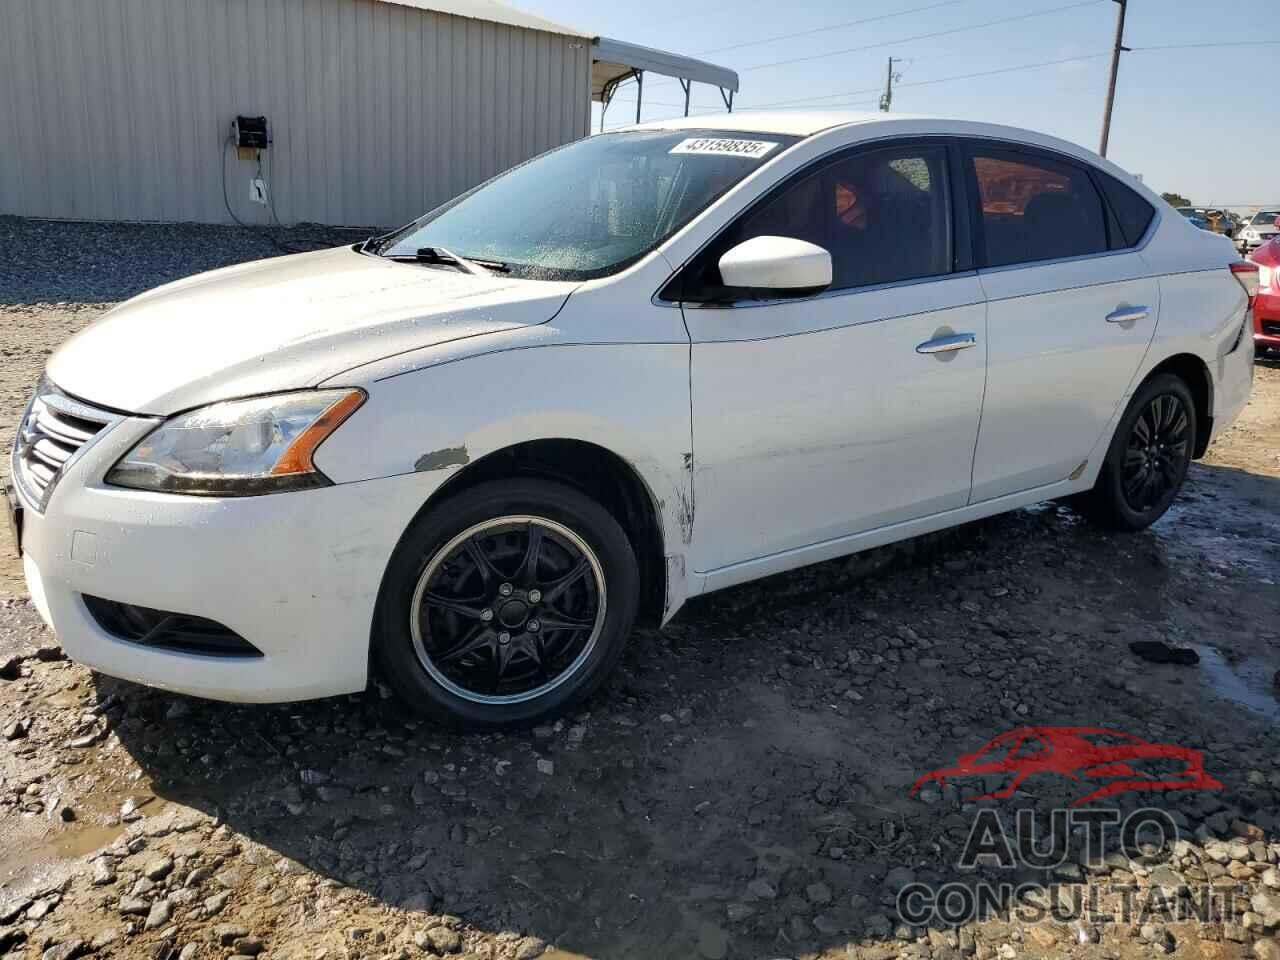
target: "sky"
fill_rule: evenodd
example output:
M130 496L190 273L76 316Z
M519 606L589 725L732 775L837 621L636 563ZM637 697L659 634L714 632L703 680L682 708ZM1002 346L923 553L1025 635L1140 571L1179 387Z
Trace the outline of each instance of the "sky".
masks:
M586 0L514 0L517 7L584 31L689 55L738 70L741 86L734 110L786 101L789 108L822 108L875 110L891 55L899 77L892 110L1004 123L1045 132L1098 149L1118 4L1110 0L878 0L647 0L643 4ZM1274 0L1129 0L1124 43L1135 50L1122 56L1108 157L1159 191L1178 192L1199 206L1280 206L1280 107L1267 76L1280 72L1280 25ZM642 120L658 119L683 113L683 94L676 81L646 77ZM635 120L635 88L620 89L605 118L606 129ZM724 112L715 87L695 86L692 113ZM1047 62L1066 61L965 79L947 79ZM1139 48L1220 43L1232 46L1145 50ZM595 107L593 130L599 129L599 105Z

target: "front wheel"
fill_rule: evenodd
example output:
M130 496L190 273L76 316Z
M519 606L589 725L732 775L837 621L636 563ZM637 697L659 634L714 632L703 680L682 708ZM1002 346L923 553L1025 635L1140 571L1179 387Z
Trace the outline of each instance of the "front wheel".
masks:
M1144 383L1134 396L1119 423L1094 489L1084 498L1087 512L1106 525L1116 529L1135 531L1146 528L1165 513L1179 492L1188 471L1197 434L1196 409L1190 390L1182 379L1171 374L1162 374Z
M599 504L573 488L535 478L485 483L448 500L417 518L400 542L388 568L379 600L374 650L388 683L409 706L435 719L457 726L492 729L535 723L561 713L596 689L616 664L635 618L639 593L638 565L631 545L617 521Z

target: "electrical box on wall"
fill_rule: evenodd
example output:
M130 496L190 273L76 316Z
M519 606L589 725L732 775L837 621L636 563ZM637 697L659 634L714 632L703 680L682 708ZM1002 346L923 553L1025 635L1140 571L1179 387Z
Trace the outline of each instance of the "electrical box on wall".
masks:
M233 132L236 146L241 149L259 150L266 149L269 145L267 122L266 116L251 117L241 115L237 116L233 124Z

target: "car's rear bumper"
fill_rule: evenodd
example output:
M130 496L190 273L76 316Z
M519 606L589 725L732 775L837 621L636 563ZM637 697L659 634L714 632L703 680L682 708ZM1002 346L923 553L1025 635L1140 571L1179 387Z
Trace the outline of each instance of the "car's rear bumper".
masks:
M380 581L396 542L429 493L427 475L415 474L304 491L243 498L208 498L140 492L107 486L96 479L133 442L127 420L71 467L55 488L43 516L25 502L22 542L26 577L33 600L70 657L103 673L174 691L216 699L250 702L290 701L358 691L366 687L371 625ZM249 642L262 656L199 654L144 645L109 631L89 612L84 595L216 621Z
M1247 339L1238 340L1233 333L1232 340L1236 341L1235 349L1220 357L1214 368L1212 428L1209 443L1213 442L1234 423L1248 402L1253 386L1255 350L1251 348Z

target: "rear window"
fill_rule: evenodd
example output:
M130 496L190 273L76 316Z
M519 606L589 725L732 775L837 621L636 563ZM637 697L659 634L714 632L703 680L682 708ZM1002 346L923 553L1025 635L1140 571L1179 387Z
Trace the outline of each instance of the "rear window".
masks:
M1096 170L1096 175L1117 222L1121 236L1113 239L1112 248L1116 248L1136 246L1145 234L1155 214L1155 208L1137 193L1106 173Z
M1027 153L974 148L972 162L978 190L987 266L1000 266L1101 253L1109 249L1102 200L1085 170L1042 156Z

